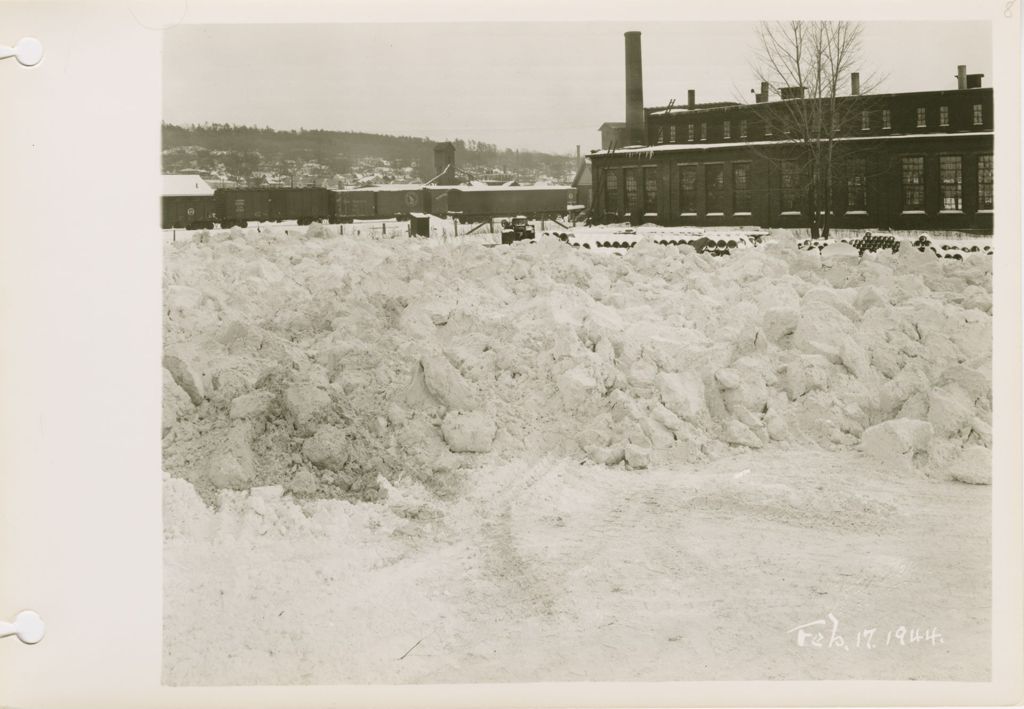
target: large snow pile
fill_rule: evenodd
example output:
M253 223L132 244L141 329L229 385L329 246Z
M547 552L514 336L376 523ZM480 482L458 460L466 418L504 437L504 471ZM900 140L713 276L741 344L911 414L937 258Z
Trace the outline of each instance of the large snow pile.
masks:
M409 476L447 494L458 481L453 471L491 459L557 455L634 468L715 459L735 447L810 446L831 449L859 448L901 471L984 483L989 477L991 438L991 259L981 254L953 262L915 251L859 255L845 244L807 253L785 238L717 259L680 247L643 242L622 255L574 249L552 237L508 247L425 240L367 240L327 233L312 226L307 235L237 229L167 246L165 263L164 470L190 481L210 500L217 489L280 485L299 495L377 499L388 485Z

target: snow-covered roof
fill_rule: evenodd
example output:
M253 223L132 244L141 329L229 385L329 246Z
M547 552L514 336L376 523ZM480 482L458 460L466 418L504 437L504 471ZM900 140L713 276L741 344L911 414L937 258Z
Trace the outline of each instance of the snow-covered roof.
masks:
M162 196L212 196L215 190L198 175L165 175L162 176L163 180Z
M782 145L789 144L793 141L779 140L736 141L715 143L687 143L661 144L646 146L630 146L607 150L592 151L587 157L620 155L625 154L637 154L644 155L665 152L677 152L732 147ZM839 136L833 139L836 142L882 141L896 139L918 139L987 136L993 136L993 131L978 131L953 133L949 132L937 133L872 135L868 136Z
M472 192L499 191L505 192L512 191L544 190L561 189L571 189L567 186L561 185L542 185L520 186L492 185L453 185L448 188L461 191Z

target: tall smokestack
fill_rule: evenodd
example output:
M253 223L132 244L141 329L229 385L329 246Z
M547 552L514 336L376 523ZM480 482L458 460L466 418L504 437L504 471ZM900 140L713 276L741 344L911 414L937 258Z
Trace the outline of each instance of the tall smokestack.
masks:
M963 90L967 88L967 84L966 65L958 65L957 69L958 89Z
M636 31L625 32L626 108L626 131L629 144L634 145L643 145L645 136L641 47L640 32Z
M860 79L859 72L853 72L851 75L851 95L860 95Z
M687 94L687 105L688 109L693 109L695 106L695 90L691 89L688 89Z
M576 146L576 162L579 163L581 155L580 145L578 143Z

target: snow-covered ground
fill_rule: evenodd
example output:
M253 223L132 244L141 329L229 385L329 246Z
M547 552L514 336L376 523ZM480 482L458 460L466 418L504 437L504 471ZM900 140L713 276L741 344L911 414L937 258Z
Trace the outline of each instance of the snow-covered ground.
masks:
M545 238L511 247L483 248L488 239L384 239L313 225L216 232L166 244L164 400L165 581L164 678L173 684L725 679L984 679L989 675L990 486L991 470L991 256L972 252L957 262L910 249L861 256L845 245L805 252L784 232L720 259L645 239L615 256ZM816 647L805 631L826 627L825 647Z

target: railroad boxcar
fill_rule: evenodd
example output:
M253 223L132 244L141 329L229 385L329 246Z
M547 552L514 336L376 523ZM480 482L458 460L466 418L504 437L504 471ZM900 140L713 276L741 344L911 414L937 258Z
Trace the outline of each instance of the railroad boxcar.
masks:
M216 219L215 210L214 190L200 177L195 175L163 175L162 209L161 224L162 228L183 228L187 229L212 228Z
M463 219L480 219L521 215L535 218L544 217L558 217L567 213L572 188L564 187L530 186L525 187L499 186L457 186L451 188L449 199L449 211L461 213Z
M270 221L277 221L296 220L299 225L307 225L315 221L320 221L331 217L330 192L326 188L314 187L281 187L268 190Z
M268 221L272 219L270 189L264 188L224 188L216 190L215 196L215 208L221 228L227 228L233 226L248 226L248 221Z
M380 185L369 188L376 192L376 216L380 218L389 218L408 219L411 213L424 211L424 191L422 185Z
M449 197L453 188L446 186L436 186L432 185L423 187L423 211L441 217L446 217L448 213L452 208L449 202Z
M348 189L331 191L331 202L330 219L332 223L349 223L356 219L372 219L377 218L377 193L369 189Z

